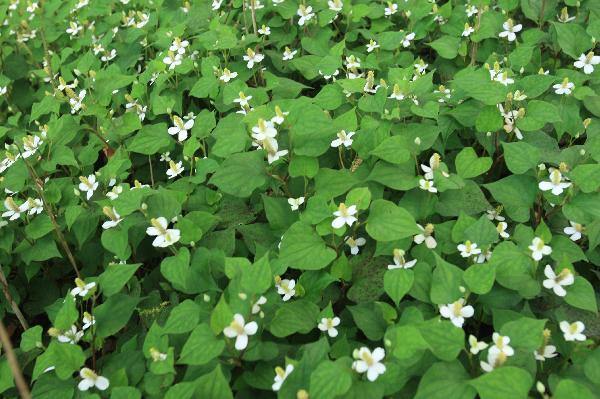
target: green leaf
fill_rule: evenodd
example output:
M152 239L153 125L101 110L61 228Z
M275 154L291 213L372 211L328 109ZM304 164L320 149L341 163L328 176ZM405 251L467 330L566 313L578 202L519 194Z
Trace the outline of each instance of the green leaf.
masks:
M463 271L456 266L451 264L444 260L435 253L436 263L436 267L433 272L433 276L431 284L431 290L430 295L432 303L437 304L445 304L452 303L462 296L462 293L459 288L462 283L462 279Z
M229 382L222 373L221 366L217 365L215 369L211 372L202 376L196 380L196 387L195 395L200 398L211 399L233 399L233 395L230 386Z
M225 346L224 340L216 338L207 323L202 323L196 326L183 346L178 363L190 365L202 365L207 363L221 354Z
M296 300L298 301L284 303L276 312L268 328L273 335L280 338L288 336L297 333L306 334L313 330L318 321L319 311L319 307L313 303L306 300Z
M530 352L535 350L542 346L544 338L543 336L543 332L547 319L537 319L526 317L522 317L504 324L499 329L501 334L510 337L510 344L516 348L525 350Z
M82 367L86 358L80 346L67 343L60 343L57 341L51 341L44 353L37 358L33 373L33 378L36 379L49 367L55 367L54 371L59 378L64 380L68 378L72 378L73 373Z
M369 235L374 239L378 241L392 241L412 236L420 233L415 221L411 214L387 200L379 199L372 202L369 215L367 222L366 229Z
M371 193L367 187L359 187L353 189L347 194L345 204L351 204L356 205L358 210L364 210L368 209L371 201Z
M577 275L573 285L566 287L567 294L565 297L565 301L570 305L577 308L597 313L598 309L597 305L595 292L592 284L583 277Z
M385 291L395 303L398 306L402 298L412 287L414 280L414 272L409 269L395 269L386 271L384 277L384 287Z
M446 35L445 35L429 44L442 58L451 59L455 58L457 56L460 43L460 38Z
M333 362L328 360L319 364L310 375L310 386L311 398L316 399L325 399L337 397L346 393L352 387L352 377L350 371L343 365L339 362Z
M167 147L173 142L168 133L168 126L164 123L158 123L160 124L145 125L136 133L132 140L130 140L127 147L129 151L147 155L153 155L159 153L162 149Z
M252 265L243 269L241 283L242 288L245 292L253 294L261 294L267 291L270 287L273 280L273 274L269 263L268 254L267 252L265 255Z
M194 301L187 299L176 306L171 311L163 329L164 333L169 334L179 334L191 331L198 324L200 317L200 308Z
M336 258L336 254L334 250L326 246L324 241L316 234L311 226L303 222L296 222L285 233L281 242L280 251L280 260L291 268L303 270L318 270L327 266Z
M464 147L459 153L456 158L456 168L459 175L464 178L470 178L478 176L488 171L492 164L492 158L487 157L478 158L477 155L472 147Z
M596 397L589 387L582 383L574 380L564 378L566 379L561 379L554 390L552 398L557 399L568 399L572 398L583 399L593 399Z
M481 376L469 382L477 391L482 399L504 399L508 398L515 399L527 399L529 391L533 383L532 377L526 370L514 367L507 366L503 366Z
M553 22L552 25L556 31L558 39L558 43L563 52L574 59L578 59L580 55L586 53L592 46L592 42L591 37L587 34L585 30L581 25L574 23L568 23Z
M419 384L415 399L474 399L476 392L468 383L470 377L459 361L445 363L439 362L432 365L424 374Z
M319 170L319 164L318 159L314 157L300 156L294 156L290 162L288 171L291 177L295 177L304 176L310 178L312 178L316 176Z
M109 298L95 309L94 316L97 322L96 326L96 335L99 337L107 337L115 334L124 327L129 320L135 309L140 299L123 294L115 294Z
M511 172L517 174L523 174L531 169L535 168L539 163L541 159L541 151L536 147L525 142L519 141L520 142L502 143L502 147L503 147L506 165Z
M492 289L495 279L496 274L495 267L488 264L474 264L465 270L463 278L469 289L478 295L482 295L488 293Z
M98 282L103 294L107 297L111 296L119 292L132 277L141 265L141 262L136 264L109 264L106 269L99 277Z
M222 192L238 197L245 198L250 196L254 190L266 183L265 163L262 151L253 151L249 152L241 153L230 155L220 166L208 182L217 186Z
M507 215L517 222L524 222L529 221L530 208L533 206L538 190L537 180L531 176L519 175L510 175L500 180L482 185L491 192L492 196L503 205Z
M373 150L369 153L388 162L395 164L402 164L410 159L410 153L407 148L407 140L402 136L393 136L386 139Z
M600 164L585 164L583 165L579 165L571 171L569 176L582 192L587 193L595 192L600 186Z

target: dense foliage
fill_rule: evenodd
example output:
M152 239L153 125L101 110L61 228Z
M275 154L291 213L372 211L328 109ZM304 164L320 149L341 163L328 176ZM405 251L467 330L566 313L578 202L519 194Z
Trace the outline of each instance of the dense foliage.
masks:
M8 398L31 392L34 398L322 398L517 399L530 397L600 399L600 319L597 312L600 255L600 57L593 52L600 34L600 0L395 0L390 2L361 0L213 0L0 0L0 138L5 147L0 157L2 219L0 223L1 304L3 352L0 362L0 394ZM22 374L26 384L15 385L14 375Z

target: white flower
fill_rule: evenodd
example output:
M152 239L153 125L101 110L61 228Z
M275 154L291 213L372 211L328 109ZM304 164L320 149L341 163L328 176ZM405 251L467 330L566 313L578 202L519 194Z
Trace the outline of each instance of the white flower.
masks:
M178 37L176 37L169 48L169 51L182 55L186 53L186 49L190 43L186 40L182 40Z
M86 90L81 90L77 96L69 98L69 102L71 107L71 113L74 114L79 111L82 107L83 106L82 102L86 95Z
M467 23L465 23L463 32L462 32L461 36L466 37L470 36L470 35L476 30Z
M229 326L224 328L223 332L226 337L231 338L236 338L235 343L235 348L240 351L246 349L248 342L248 337L257 333L258 327L257 323L253 321L246 324L244 318L241 314L235 314L232 321Z
M544 241L540 237L536 237L532 240L532 244L528 248L532 251L531 255L533 259L537 261L541 260L543 256L552 254L552 250L550 246L545 245Z
M385 350L380 347L375 348L372 353L367 347L362 347L359 349L354 351L353 355L356 360L353 362L352 367L357 373L367 373L367 379L372 382L376 380L378 376L384 374L386 370L385 364L381 363L385 356Z
M413 32L412 32L408 34L402 40L402 46L406 48L410 46L411 42L412 41L413 41L415 37L415 33Z
M478 10L476 6L467 4L466 6L465 4L466 9L465 10L466 13L469 18L478 13Z
M249 105L249 100L252 99L252 96L246 96L243 92L239 92L238 96L239 97L233 100L234 103L238 103L242 108L250 106Z
M166 360L168 356L166 353L162 353L157 349L155 347L151 347L149 350L149 353L154 363L155 362L162 361Z
M500 215L502 208L502 206L498 207L500 208L497 208L489 210L486 211L487 215L486 215L489 220L491 221L495 220L500 221L505 221L505 219L504 217Z
M220 77L218 78L222 81L226 83L238 76L237 72L231 72L228 68L224 68L222 73Z
M489 249L485 249L487 250L483 250L480 254L474 256L473 259L474 262L480 264L490 260L492 255L492 251Z
M331 143L331 147L338 147L342 145L343 145L347 148L351 146L353 142L352 137L355 133L356 132L346 132L345 130L341 130L335 135L337 135L337 139L333 140Z
M424 242L429 249L433 249L437 246L437 242L433 236L434 228L433 224L428 224L424 227L418 223L417 226L422 232L421 234L415 235L413 240L416 244L420 244Z
M465 306L466 301L462 298L453 303L439 306L439 310L442 317L450 319L453 325L461 329L463 325L466 318L471 318L474 314L474 309L472 306L468 305Z
M285 117L290 114L288 113L290 112L283 112L279 106L275 106L275 111L276 115L275 116L271 118L271 123L275 124L280 125L285 121Z
M255 63L259 63L264 59L264 55L263 55L259 53L255 53L252 49L248 48L246 51L246 55L243 56L244 61L248 62L247 63L247 67L248 69L252 69L254 67Z
M505 222L499 222L497 226L496 225L496 229L498 233L501 237L506 239L510 237L510 235L506 230L508 226L509 225Z
M429 166L422 164L421 165L421 169L425 172L423 177L427 180L433 180L434 178L434 171L440 167L441 160L441 156L437 153L435 153L430 157L429 162ZM443 173L444 176L447 177L449 176L445 173Z
M78 389L81 391L86 391L91 388L95 387L100 390L106 390L109 386L109 380L102 376L97 375L93 370L84 367L80 371L80 376L83 380L78 383Z
M79 176L80 182L80 183L78 187L80 191L87 192L87 197L86 195L87 200L90 200L94 192L98 187L98 182L96 182L96 176L93 174L87 176L87 178L83 176Z
M595 56L593 52L589 52L588 54L582 54L576 62L575 60L574 66L579 69L583 69L584 74L591 74L594 70L594 65L600 64L600 56Z
M584 230L584 228L581 224L571 221L569 221L569 222L571 226L569 227L565 227L563 231L564 231L565 234L569 235L571 240L573 241L577 241L582 238L582 234Z
M403 100L405 97L405 96L400 87L397 83L393 87L393 91L391 95L387 98L394 99L395 99L399 101Z
M541 348L541 353L536 350L534 351L534 355L535 359L541 361L545 361L545 359L553 358L557 356L558 354L556 351L556 346L552 345L544 345L542 350Z
M312 7L310 6L305 6L301 4L299 7L297 11L297 15L300 17L298 23L299 26L302 26L307 22L313 18L315 14L312 11Z
M284 302L290 299L295 296L296 291L295 290L295 284L296 284L294 279L283 279L276 283L277 291L279 295L282 295L282 299Z
M39 147L44 143L39 136L36 135L32 136L28 135L23 138L23 149L26 150L22 153L22 157L26 159L35 153Z
M2 217L8 217L10 221L11 220L15 220L19 218L21 213L22 212L20 208L14 201L12 197L7 197L4 202L4 205L7 210L2 215Z
M298 198L288 198L288 203L290 206L292 211L295 211L299 209L299 206L303 204L305 199L304 197L300 197Z
M350 55L345 58L346 68L349 69L353 69L360 68L361 64L360 63L360 59L354 56L355 55Z
M7 86L0 86L0 96L2 96L6 94L7 92Z
M508 345L510 342L510 338L507 336L502 336L498 333L494 331L492 338L494 345L490 347L489 352L495 355L503 354L507 357L514 356L514 349Z
M28 211L28 213L31 217L31 215L39 214L44 210L44 206L42 200L38 199L29 198L19 207L20 213L24 213Z
M176 54L170 51L169 51L167 56L163 58L163 63L169 66L169 70L173 70L174 69L179 65L181 65L182 61L183 58L181 54L177 53Z
M330 337L334 338L338 335L338 331L335 327L339 325L341 320L337 317L329 318L324 318L323 317L318 325L318 328L320 331L327 332Z
M504 364L508 356L502 352L498 353L493 352L488 350L487 358L487 362L480 361L480 365L482 369L486 372L490 372Z
M94 316L87 312L84 312L84 314L82 320L83 324L82 326L82 330L85 330L89 328L93 325L95 325L95 321L96 323Z
M369 44L366 45L367 51L369 53L380 47L380 45L375 41L371 39L369 43Z
M481 249L479 249L476 243L472 243L470 240L466 240L464 244L458 244L457 249L461 252L461 256L467 258L473 255L477 255L481 253Z
M168 128L168 134L173 135L177 135L177 140L181 142L188 138L188 131L192 129L194 125L194 120L190 119L185 122L178 116L174 114L173 119L174 126Z
M555 88L555 93L561 95L570 95L575 86L574 83L568 81L570 80L566 77L565 77L562 83L553 85L554 90Z
M86 283L81 279L76 277L75 281L76 287L71 290L70 295L75 296L79 295L80 297L84 297L96 286L96 282Z
M419 185L420 189L433 193L437 193L438 189L434 186L434 182L431 180L420 179L419 181Z
M350 247L352 256L353 255L357 255L358 254L360 250L359 246L364 246L366 243L366 239L362 237L357 237L359 238L354 239L348 236L344 239L346 244Z
M498 82L505 86L509 85L514 83L514 79L510 78L509 77L507 72L505 70L505 72L497 74L494 79L494 81Z
M292 50L288 47L286 46L284 50L282 60L286 61L288 60L292 60L297 53L297 50Z
M386 267L390 270L397 269L408 269L413 267L417 263L417 259L407 262L404 257L405 251L401 249L395 248L393 251L393 260L394 264L391 264Z
M390 16L395 14L398 10L398 6L396 3L392 3L388 2L388 8L387 6L384 10L384 15L386 16Z
M328 6L331 11L338 12L342 11L343 5L343 4L342 0L329 0L328 2Z
M106 194L106 195L109 199L114 200L118 198L119 194L121 194L123 191L123 187L119 185L112 188L113 189Z
M275 375L274 379L274 383L272 385L272 390L275 392L279 391L282 385L285 380L290 374L294 369L294 367L292 364L288 364L285 369L285 370L280 367L276 367L275 370L276 375Z
M470 352L474 355L476 355L481 351L485 350L488 346L488 344L482 341L478 341L476 337L473 335L469 335L468 341L470 346Z
M267 303L267 298L261 295L255 303L253 303L252 308L251 310L252 314L257 314L261 312L261 306Z
M503 23L503 27L504 31L502 31L498 36L502 38L506 37L509 42L515 41L516 37L516 33L520 32L522 29L522 25L520 24L514 25L514 23L512 19L508 19L507 21Z
M69 28L66 29L66 33L68 33L69 34L71 39L77 36L83 29L83 27L82 26L77 24L76 22L70 21L69 24Z
M269 121L265 121L264 119L260 118L257 125L252 128L252 138L257 141L263 141L269 138L275 138L277 135L277 131L275 127L273 122Z
M586 341L586 336L582 332L584 331L585 327L581 321L577 321L573 323L569 323L568 321L561 321L559 325L562 332L566 341Z
M181 174L184 170L184 168L182 165L182 161L180 161L176 163L175 162L171 160L169 163L169 168L166 172L168 179L171 179L176 177Z
M116 49L113 49L109 52L105 52L105 54L101 56L101 61L106 62L110 61L116 57L117 56L117 52Z
M358 220L354 215L358 213L356 206L352 205L348 207L343 203L340 203L338 210L332 214L337 217L332 221L332 227L337 229L343 227L346 223L349 227Z
M564 268L557 276L554 271L550 265L545 266L544 273L547 278L543 282L543 286L548 289L552 289L556 295L562 297L566 296L567 292L563 287L568 286L573 284L575 279L573 274L568 268Z
M223 0L213 0L211 6L213 11L219 10L222 4Z
M57 340L62 343L76 344L79 340L83 337L84 333L83 331L79 331L75 325L72 325L68 330L64 331L60 334L57 336Z
M563 181L563 177L559 169L552 169L550 176L550 181L543 181L539 183L539 189L543 191L547 191L551 190L552 194L557 195L561 195L564 189L570 187L572 183Z
M151 236L156 236L152 244L155 247L167 247L174 244L179 241L180 237L180 230L176 229L167 229L168 225L167 219L163 217L153 218L152 217L151 222L152 226L146 229L146 233Z
M258 33L262 35L267 36L271 34L271 32L270 27L266 26L267 25L262 25L262 26L259 30L258 28Z
M103 213L110 219L102 224L102 228L104 229L108 229L116 226L123 220L117 212L115 208L113 207L111 208L107 206L106 206L104 207L103 208Z

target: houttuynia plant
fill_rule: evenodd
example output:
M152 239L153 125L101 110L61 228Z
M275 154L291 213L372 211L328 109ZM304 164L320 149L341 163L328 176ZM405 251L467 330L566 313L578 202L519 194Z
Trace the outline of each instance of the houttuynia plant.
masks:
M597 304L600 273L600 85L600 0L0 0L0 138L4 145L0 158L0 255L1 317L0 395L7 398L242 398L600 399L600 321Z

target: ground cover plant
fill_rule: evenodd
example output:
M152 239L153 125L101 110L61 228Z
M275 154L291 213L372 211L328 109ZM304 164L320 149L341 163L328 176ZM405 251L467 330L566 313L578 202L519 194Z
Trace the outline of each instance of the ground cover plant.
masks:
M398 0L388 2L363 0L193 0L0 0L0 138L4 144L0 158L1 217L0 226L1 340L0 393L3 397L66 398L416 398L421 399L600 398L600 319L597 312L600 254L600 59L595 49L600 33L599 0Z

